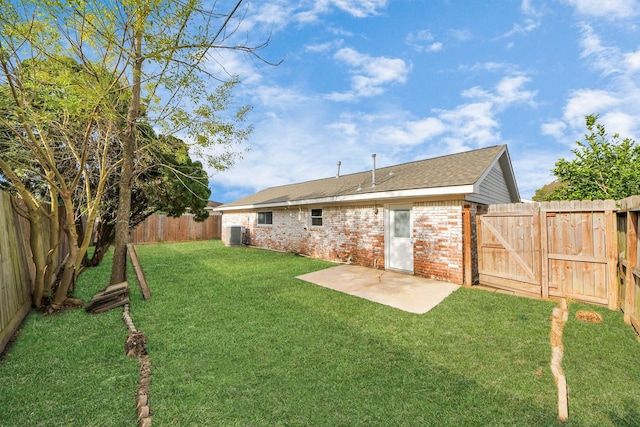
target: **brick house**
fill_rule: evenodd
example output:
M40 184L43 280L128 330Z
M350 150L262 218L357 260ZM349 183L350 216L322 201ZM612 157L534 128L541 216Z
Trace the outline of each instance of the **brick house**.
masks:
M477 260L475 251L475 214L487 204L520 202L519 195L506 144L466 152L376 169L375 160L371 171L269 188L214 209L222 213L222 239L229 244L232 232L244 237L235 241L258 247L301 254L332 261L352 263L375 268L390 269L462 284L472 284L477 278Z

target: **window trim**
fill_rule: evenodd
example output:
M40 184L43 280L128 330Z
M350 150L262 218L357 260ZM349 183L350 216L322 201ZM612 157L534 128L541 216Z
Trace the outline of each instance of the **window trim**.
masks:
M313 208L311 209L310 210L310 225L313 227L322 227L323 225L323 208ZM314 223L314 220L319 220L319 224ZM314 215L314 211L316 211L316 215ZM319 215L317 215L317 211L319 211Z
M257 221L257 225L262 226L269 226L273 225L273 211L258 211L256 221ZM260 221L261 215L262 213L263 215L264 221L262 222ZM267 221L270 220L270 222Z

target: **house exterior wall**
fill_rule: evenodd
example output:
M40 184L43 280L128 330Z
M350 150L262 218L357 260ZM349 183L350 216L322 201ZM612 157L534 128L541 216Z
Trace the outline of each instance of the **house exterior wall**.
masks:
M480 184L479 189L480 189L479 193L473 197L475 201L485 204L489 204L512 203L512 201L502 168L499 163L496 163L485 178Z
M226 227L233 225L241 225L249 230L250 242L253 246L294 253L298 253L317 258L340 262L350 262L364 266L380 268L384 267L384 214L382 208L371 205L355 206L313 206L323 209L323 226L311 226L310 208L285 208L260 210L272 212L272 225L257 225L257 211L225 212L223 216L223 240L225 239Z
M380 204L352 206L312 206L323 209L323 226L311 226L310 207L277 208L261 210L272 212L273 225L257 225L257 211L227 212L223 213L223 239L225 239L226 227L233 225L240 225L248 229L252 246L301 254L330 261L347 262L374 268L384 268L385 241L384 210ZM414 274L462 284L464 275L462 210L464 205L471 205L472 223L472 248L476 246L475 217L478 205L460 200L417 202L412 203L414 250ZM477 256L473 255L473 277L477 279Z
M463 282L463 234L462 213L463 201L453 201L431 202L422 202L414 203L413 209L414 243L414 274L426 277L441 279L460 284Z

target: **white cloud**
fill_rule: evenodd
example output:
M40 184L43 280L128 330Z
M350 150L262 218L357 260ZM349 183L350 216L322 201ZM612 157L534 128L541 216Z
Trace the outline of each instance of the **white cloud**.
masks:
M292 88L286 88L274 86L261 86L252 90L252 94L257 103L266 111L285 111L291 108L299 105L303 105L307 103L313 102L313 98Z
M525 18L522 22L514 23L511 30L500 36L500 38L509 38L517 35L521 35L529 33L540 27L541 23L540 19L543 15L540 11L533 7L530 0L523 0L521 4L521 10ZM512 47L514 42L510 42L507 47Z
M502 37L507 38L511 37L515 35L525 34L535 30L540 26L540 22L536 20L527 19L522 23L515 23L511 30L501 36Z
M536 91L523 90L524 85L530 82L529 78L522 75L516 76L507 76L500 81L496 87L497 91L497 99L499 104L509 104L519 102L533 104L536 95Z
M341 160L343 174L368 170L371 165L371 153L378 153L378 165L384 166L504 143L500 131L499 113L510 106L532 101L533 93L523 89L529 79L519 75L502 77L490 90L474 88L481 96L448 109L434 109L420 118L403 109L390 108L375 113L351 112L336 113L334 106L321 96L312 96L299 92L294 88L272 87L260 87L252 91L260 118L254 121L255 129L251 143L253 149L232 169L211 178L214 185L230 188L243 187L253 192L267 187L333 176L336 172L336 161ZM348 64L356 70L367 69L369 74L382 76L373 80L384 82L393 81L398 72L385 73L369 71L369 64L379 59L344 50ZM371 68L378 70L388 65L383 61Z
M365 17L377 15L379 13L379 9L385 8L388 0L325 0L329 3L333 3L335 7L348 13L355 17Z
M446 123L448 130L448 135L442 139L449 146L450 152L462 151L474 148L486 146L500 142L499 125L495 117L494 105L490 102L480 102L476 103L463 104L451 110L439 111L438 117Z
M342 48L335 53L334 58L340 62L348 66L353 77L351 79L351 90L344 93L331 93L327 98L336 101L349 101L364 97L370 97L382 94L385 90L386 85L405 82L411 68L404 60L396 58L378 57L373 57L369 55L360 53L351 48Z
M454 39L458 41L465 41L469 40L474 37L473 36L470 30L464 29L453 29L448 31L448 34Z
M320 44L310 45L305 46L305 50L311 52L323 53L334 50L343 44L343 40L336 40Z
M405 147L418 145L440 135L447 130L446 124L438 118L432 117L428 117L414 121L407 121L399 125L393 125L382 128L378 132L384 140L388 141L389 144L401 147Z
M516 67L510 64L499 62L490 61L488 62L477 63L470 66L463 65L459 67L459 71L479 71L477 70L492 72L497 72L505 70L510 73L513 73Z
M330 13L336 9L347 13L356 18L364 18L378 15L381 9L386 8L387 0L306 0L299 7L300 11L295 14L295 19L300 22L312 22L316 21L323 15Z
M538 13L537 12L531 4L531 0L523 0L521 4L521 9L524 15L535 15Z
M597 114L618 106L620 101L617 95L606 90L594 89L580 89L571 93L568 101L564 109L563 118L568 125L572 127L584 127L584 116L591 114Z
M567 128L567 125L563 122L559 120L545 123L541 126L541 133L544 135L548 135L553 137L559 140L562 139Z
M442 42L435 41L435 38L432 33L428 30L420 30L418 31L409 33L405 38L405 42L418 52L437 52L442 50L443 46Z
M212 52L205 66L208 71L219 76L222 80L226 80L232 76L239 76L243 84L254 84L260 81L262 77L256 68L254 63L246 60L247 58L245 53L239 51L226 49L218 49Z
M336 11L344 12L355 18L365 18L379 15L387 4L387 0L303 0L299 1L289 0L274 0L267 2L253 2L247 4L247 13L243 15L241 25L243 33L260 28L269 31L277 31L293 23L306 24L318 22L323 16L332 14Z
M510 104L517 103L522 103L536 105L534 101L537 91L524 90L524 86L531 81L529 78L523 75L516 75L512 76L507 76L500 80L496 86L493 93L479 87L474 87L462 92L462 96L473 99L489 101L499 107L503 107Z
M597 114L609 133L618 133L623 137L629 137L633 138L640 133L640 81L638 77L640 70L640 51L624 52L618 47L604 45L600 37L591 26L583 25L582 30L581 57L594 70L600 72L602 81L599 87L586 87L571 91L563 109L562 120L566 127L562 130L558 127L545 129L550 130L547 134L552 135L565 144L571 145L585 133L585 115ZM558 132L552 133L555 128Z
M610 136L617 132L622 138L630 137L637 131L638 121L636 117L621 111L612 111L614 112L609 112L600 117L600 121L604 124Z
M288 21L291 17L291 9L285 4L279 4L275 2L266 2L260 6L256 13L251 16L252 21L268 26L272 26L276 28L280 28L287 24Z
M607 19L607 20L618 19L630 19L636 17L640 11L640 3L636 0L564 0L565 3L576 8L579 13L584 15Z
M630 73L635 73L640 71L640 50L624 54L624 62L627 68Z
M620 65L624 65L624 61L620 61L620 53L618 49L614 47L603 46L600 38L595 32L591 26L587 25L582 25L582 38L580 43L582 48L581 57L589 61L589 65L595 69L600 71L604 76L624 72Z
M443 44L440 42L435 42L427 46L426 50L429 52L437 52L443 49Z

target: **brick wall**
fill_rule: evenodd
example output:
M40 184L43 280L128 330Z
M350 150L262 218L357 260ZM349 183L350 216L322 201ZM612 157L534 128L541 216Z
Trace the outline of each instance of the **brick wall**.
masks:
M301 254L330 261L349 262L370 267L385 268L384 227L385 211L382 207L373 205L323 207L323 227L310 226L310 208L289 208L273 209L273 225L257 225L257 213L249 211L223 214L223 241L225 238L226 226L241 225L250 230L250 245ZM470 204L472 217L472 249L476 245L475 220L477 204L460 201L422 202L413 203L414 271L416 275L450 281L459 284L463 284L463 236L462 209L464 204ZM477 280L477 258L474 251L473 278Z
M331 260L353 263L369 267L384 268L384 209L371 205L353 206L331 207L323 209L323 227L309 227L309 255Z
M413 209L414 243L414 273L421 276L445 280L461 284L463 280L463 250L462 201L447 201L443 202L427 202L415 203Z
M310 226L310 209L304 208L272 209L273 217L273 225L257 225L257 213L248 211L223 214L223 241L225 238L226 226L239 225L249 229L251 245L282 251L302 254L331 261L348 262L371 267L384 268L384 210L371 205L364 206L345 206L323 207L323 226Z

